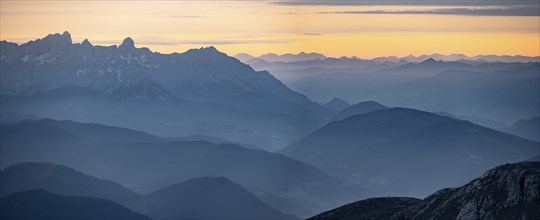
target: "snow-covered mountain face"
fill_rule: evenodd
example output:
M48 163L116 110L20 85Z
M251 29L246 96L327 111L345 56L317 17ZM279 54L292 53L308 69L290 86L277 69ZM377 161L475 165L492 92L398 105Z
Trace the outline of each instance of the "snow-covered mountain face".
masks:
M255 72L252 68L225 54L218 51L213 47L190 50L184 53L165 54L155 53L145 48L136 48L132 38L126 38L121 45L107 47L91 45L87 39L80 44L73 44L69 32L61 34L51 34L46 37L20 45L1 41L1 59L2 69L1 93L5 95L30 95L68 86L75 86L88 87L95 91L105 94L123 94L127 89L134 98L147 99L152 98L163 99L171 95L184 99L193 100L213 100L231 97L246 92L268 93L283 96L302 96L287 88L267 72ZM139 87L136 91L133 87Z
M270 148L278 148L318 127L333 111L311 101L306 96L291 90L266 71L255 71L249 66L211 47L189 50L183 53L163 54L153 52L146 48L137 48L132 38L126 38L120 46L93 46L88 40L74 44L68 32L52 35L20 45L4 41L0 42L0 74L1 78L0 93L2 100L1 114L14 113L21 115L34 115L38 117L99 123L130 128L164 136L207 135Z

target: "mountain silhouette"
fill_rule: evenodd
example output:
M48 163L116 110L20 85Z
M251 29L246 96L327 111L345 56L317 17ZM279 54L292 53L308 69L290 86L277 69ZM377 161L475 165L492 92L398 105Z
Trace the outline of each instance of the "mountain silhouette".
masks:
M507 127L506 132L525 138L536 141L540 141L540 117L534 117L528 120L521 120L517 122L508 128Z
M457 185L480 174L491 167L501 163L518 162L538 153L540 149L539 143L476 125L469 122L411 109L393 108L350 117L344 120L333 122L315 131L282 151L285 154L318 167L330 174L358 183L382 195L402 195L407 193L418 197L440 188Z
M433 60L429 60L419 63L407 63L378 64L373 61L361 61L365 64L350 68L345 67L341 68L328 65L321 65L316 68L311 67L300 67L284 70L278 69L270 71L291 88L307 95L312 99L320 101L338 97L345 99L351 102L359 102L365 100L376 100L390 106L400 106L414 108L434 112L446 111L456 115L475 117L511 124L519 120L538 116L540 104L536 95L540 92L538 84L540 63L536 62L526 63L479 63L445 62ZM493 94L499 91L507 91L494 98ZM283 64L275 67L282 68Z
M328 102L324 105L326 107L332 109L336 111L340 111L352 105L343 100L335 97Z
M296 62L300 61L319 60L326 59L327 57L325 55L317 53L309 53L301 52L297 54L292 54L290 53L278 55L279 54L270 53L264 54L260 56L256 57L243 53L234 56L243 62L252 62L255 60L263 60L267 62Z
M56 194L40 189L32 190L15 193L7 196L0 199L0 217L3 219L63 219L67 220L88 219L96 220L99 219L103 220L122 219L149 220L150 218L132 211L116 203L103 199L99 199L90 197L68 196L64 196Z
M61 126L66 122L46 123L28 120L26 121L5 123L1 125L0 154L0 162L2 167L27 161L38 161L55 163L74 167L85 173L114 181L129 187L139 193L148 193L172 184L204 176L217 176L226 177L258 195L287 195L279 197L285 202L294 203L300 212L294 214L307 216L328 208L331 202L339 203L344 198L362 194L363 190L359 187L350 186L312 166L277 153L271 153L261 150L245 148L236 144L226 143L214 143L203 141L188 141L191 139L161 138L157 141L148 141L143 138L149 135L142 133L141 137L130 137L131 140L144 140L137 142L132 142L127 139L123 142L108 142L92 139L99 136L87 135L83 132L71 132ZM130 129L103 127L110 132L108 135L120 137L124 134L133 134ZM81 123L70 127L77 128L81 131L90 130L98 125ZM273 207L281 208L273 199L269 204ZM303 200L305 195L310 195L310 200ZM291 210L284 207L282 212ZM66 124L76 124L72 121Z
M366 102L361 102L350 106L341 110L341 111L337 112L335 116L333 118L334 121L342 120L351 116L356 115L368 113L372 111L387 109L390 108L374 101L364 101Z
M120 143L139 142L149 142L162 140L162 138L142 132L130 129L109 126L93 123L82 123L68 120L62 121L47 119L43 119L35 121L29 120L23 121L18 125L31 124L42 124L45 126L49 126L60 129L65 132L83 139L90 140L97 142L116 142Z
M1 198L30 190L44 190L48 192L64 196L89 197L109 200L157 219L275 219L295 219L295 217L283 214L273 209L241 186L223 177L207 177L197 178L169 186L146 195L138 194L113 181L101 179L85 174L69 167L48 163L38 163L29 162L10 166L2 171L0 175L1 191ZM36 218L45 218L47 214L36 214ZM54 198L50 198L50 202L54 202ZM46 202L44 197L41 202Z
M156 219L295 219L294 217L285 215L271 208L241 186L232 182L226 178L220 177L201 177L184 182L172 185L148 194L144 199L142 203L148 210L148 215Z

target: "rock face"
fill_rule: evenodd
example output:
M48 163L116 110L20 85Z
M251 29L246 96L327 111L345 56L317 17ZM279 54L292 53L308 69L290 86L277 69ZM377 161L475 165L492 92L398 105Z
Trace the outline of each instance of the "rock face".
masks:
M397 215L396 218L403 219L424 219L428 218L435 219L537 219L540 215L540 162L526 162L520 163L503 165L489 171L481 177L457 189L444 189L426 198L421 204L407 208Z
M310 219L347 219L351 216L357 216L353 219L368 219L372 217L368 211L391 210L400 209L396 212L382 212L376 218L383 219L488 219L537 219L540 215L540 162L525 162L499 166L487 172L482 176L461 187L444 189L439 191L419 202L408 206L402 198L394 198L394 201L401 201L393 204L389 198L378 198L365 200L347 205L315 216Z

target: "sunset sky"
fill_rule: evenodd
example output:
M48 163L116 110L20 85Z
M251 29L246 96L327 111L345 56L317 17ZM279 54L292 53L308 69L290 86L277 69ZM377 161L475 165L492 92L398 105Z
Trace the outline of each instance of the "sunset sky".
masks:
M399 56L438 53L444 54L461 53L468 55L496 54L540 56L540 21L538 0L494 1L480 0L458 1L439 0L381 1L324 0L268 1L43 1L1 1L0 39L22 43L54 33L70 32L75 43L88 38L92 44L104 45L119 44L127 35L134 39L137 47L146 47L163 53L182 52L190 48L213 46L229 54L246 53L257 55L270 52L279 53L317 52L332 56L357 56L366 58L395 55Z

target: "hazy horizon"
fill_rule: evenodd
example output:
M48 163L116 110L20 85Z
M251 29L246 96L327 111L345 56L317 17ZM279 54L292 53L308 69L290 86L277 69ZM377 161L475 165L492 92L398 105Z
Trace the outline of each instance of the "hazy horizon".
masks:
M256 58L266 55L276 55L280 56L285 55L301 55L302 53L307 54L318 54L326 56L328 58L338 58L345 57L349 58L370 59L390 57L394 57L401 58L412 56L417 57L429 56L434 55L449 56L456 55L463 55L471 58L485 56L513 56L511 57L521 56L535 58L540 57L540 56L532 56L517 54L481 54L471 55L460 53L445 53L447 54L439 53L411 54L401 55L392 55L392 54L373 57L366 57L361 54L346 56L348 55L328 55L323 52L313 51L301 51L297 52L291 52L277 53L269 52L258 54L253 54L245 52L241 52L233 54L225 53L230 56L235 57L241 55L248 55L252 56ZM138 42L134 39L135 47L138 48L147 48L154 52L165 54L183 53L189 50L194 49L214 47L219 51L226 53L221 50L219 45L205 45L203 46L190 48L183 50L168 52L164 53L157 51L152 50L152 48L144 46L145 45L140 46ZM127 38L132 38L129 36L127 36L114 43L95 43L90 39L87 38L74 40L72 36L72 39L73 44L82 44L84 40L88 40L88 42L94 46L117 46L121 45L123 41ZM30 39L25 41L12 41L4 39L0 39L0 41L4 41L21 45L31 42L36 40L46 38L45 34L44 36L38 37L34 39ZM48 35L53 34L61 34L64 32L57 32L53 33L49 33ZM64 33L66 32L70 34L72 33L66 30Z
M539 4L532 1L497 2L469 1L463 4L440 1L420 2L416 4L385 1L376 5L368 1L338 1L331 4L323 1L163 1L156 2L132 1L84 1L80 2L60 1L9 1L1 1L1 30L0 39L20 43L42 37L52 32L70 31L75 43L89 38L93 44L104 45L119 44L124 37L130 36L141 46L163 53L181 52L193 48L213 45L230 55L241 53L260 55L267 53L297 53L303 51L315 51L332 57L355 56L366 58L431 54L463 54L470 56L490 54L497 55L512 55L539 56L540 21L535 10Z

